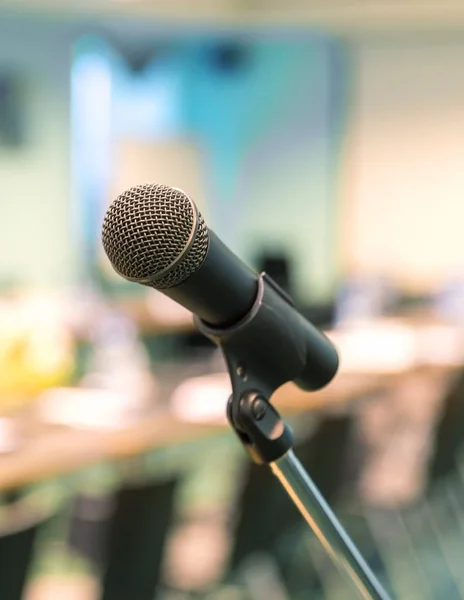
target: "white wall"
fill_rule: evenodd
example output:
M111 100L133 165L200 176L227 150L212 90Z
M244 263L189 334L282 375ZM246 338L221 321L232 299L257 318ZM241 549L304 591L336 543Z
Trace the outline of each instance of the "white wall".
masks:
M70 211L69 74L72 36L61 27L39 22L35 23L0 18L0 70L12 70L20 76L24 90L24 101L26 125L26 145L14 151L0 147L0 283L9 280L45 285L65 282L72 277L74 264Z
M283 109L276 116L274 124L270 119L267 128L244 156L244 168L242 185L243 209L243 228L241 242L246 255L250 260L262 247L269 251L282 249L289 254L294 266L293 282L296 296L301 302L322 301L332 296L334 285L334 202L331 184L331 164L334 147L331 137L329 106L331 93L329 51L328 44L320 43L309 44L305 47L297 47L288 57L288 64L284 66L276 87L282 98Z
M230 124L231 114L223 108L241 102L236 117L237 128L241 126L246 139L249 129L260 126L265 131L252 147L244 140L239 140L237 154L242 162L242 149L247 148L246 168L239 164L240 180L230 186L227 177L236 177L230 157L222 150L236 135L234 127L227 127L223 137L217 134L209 147L210 169L222 177L222 194L210 193L214 201L223 200L219 210L223 218L212 221L226 241L233 228L233 214L244 227L236 249L250 260L261 245L282 247L292 253L296 263L295 280L298 296L304 300L329 296L332 290L334 275L333 210L331 183L331 135L328 106L330 98L330 69L326 44L309 41L298 45L272 44L261 49L259 77L248 82L248 86L234 95L230 85L220 86L208 76L205 86L199 86L198 106L204 113L197 118L202 124L207 115L210 131L215 132L219 123ZM30 23L3 19L0 23L0 69L13 66L24 79L28 144L16 152L0 150L0 282L11 279L33 284L63 283L76 277L79 264L77 238L80 219L74 210L71 191L70 138L70 72L72 45L79 32L63 25L43 22ZM229 199L241 197L242 207L228 207ZM245 111L249 97L254 98L256 109ZM263 98L268 109L261 124ZM205 91L213 97L210 103L205 102ZM86 184L93 195L96 189ZM243 110L248 123L243 124Z
M231 248L249 263L264 251L284 252L292 261L292 277L296 298L303 303L327 299L333 291L335 275L334 241L335 237L332 179L333 158L338 144L330 121L336 105L333 101L332 40L307 34L293 40L290 36L263 36L255 39L250 64L244 71L229 76L212 71L204 56L199 59L190 84L195 96L191 96L195 127L206 159L208 211L209 223Z
M340 257L346 266L390 274L406 289L412 292L424 292L438 284L448 275L464 268L464 36L462 40L421 38L358 41L353 47L353 57L356 70L344 176L342 238L339 250Z

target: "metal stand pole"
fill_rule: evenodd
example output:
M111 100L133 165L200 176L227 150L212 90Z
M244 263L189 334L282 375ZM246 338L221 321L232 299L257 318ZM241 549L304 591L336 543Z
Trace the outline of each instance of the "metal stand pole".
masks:
M279 480L333 561L357 588L362 598L380 600L388 600L389 597L364 559L313 482L291 449L281 458L269 465L273 472Z
M268 402L263 394L254 391L243 394L239 397L232 395L228 405L228 418L235 432L254 461L258 463L268 464L287 492L336 565L355 587L364 600L390 600L388 595L344 529L316 486L293 453L293 435L289 427L282 420L275 408Z

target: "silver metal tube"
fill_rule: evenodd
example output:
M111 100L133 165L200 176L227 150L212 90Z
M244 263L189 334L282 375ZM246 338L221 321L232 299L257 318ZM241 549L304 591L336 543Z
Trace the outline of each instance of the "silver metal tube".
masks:
M313 482L291 450L285 456L270 465L272 470L304 517L334 562L356 587L363 599L370 600L390 600L388 595L362 556Z

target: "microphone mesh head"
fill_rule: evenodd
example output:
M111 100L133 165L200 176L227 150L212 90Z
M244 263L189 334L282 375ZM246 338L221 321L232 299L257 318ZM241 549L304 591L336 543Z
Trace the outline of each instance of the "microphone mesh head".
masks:
M195 211L191 201L187 195L181 191L164 185L147 184L134 187L121 194L110 206L105 217L102 230L102 241L107 256L118 273L130 279L145 279L154 277L172 265L171 269L158 280L145 284L158 289L165 289L179 285L191 276L202 264L207 252L209 240L208 229L200 213ZM197 222L195 237L185 255L182 257ZM176 265L175 260L181 258Z

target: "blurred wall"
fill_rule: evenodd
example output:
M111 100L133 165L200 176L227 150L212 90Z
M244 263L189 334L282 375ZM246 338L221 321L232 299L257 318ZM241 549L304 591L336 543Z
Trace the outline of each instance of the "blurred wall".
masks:
M25 140L23 145L16 148L0 147L0 221L2 225L0 240L0 284L12 281L36 284L64 283L71 277L74 263L73 248L70 242L71 224L69 145L69 75L72 37L67 31L48 23L19 21L2 18L0 22L0 73L13 73L20 80L19 108L23 111Z
M411 293L422 293L439 283L448 275L464 269L464 249L462 232L464 215L464 39L408 37L403 39L363 40L353 45L353 57L356 70L345 167L343 200L344 212L340 250L341 260L347 265L364 270L389 274Z
M343 46L325 36L308 33L297 36L275 33L271 34L229 34L197 37L190 41L174 36L143 71L130 74L115 67L115 97L123 99L115 125L120 140L117 144L114 187L118 192L139 181L159 181L185 188L199 204L209 224L233 250L250 263L263 251L286 253L292 263L296 296L305 303L331 297L336 276L336 183L338 175L342 125L345 119L348 67Z
M0 24L0 68L16 71L22 80L26 137L24 145L13 150L0 147L0 175L2 183L0 217L4 226L0 244L0 282L17 281L34 284L64 283L77 277L80 265L91 265L99 243L100 217L106 201L114 196L105 170L111 169L119 176L121 163L108 164L118 153L105 145L116 142L113 149L129 148L134 163L141 164L132 149L134 142L146 148L146 180L163 179L158 173L161 167L157 158L169 146L169 165L175 165L176 145L179 149L178 173L186 171L186 159L201 174L190 177L199 195L207 197L203 207L212 226L245 260L253 260L262 249L286 251L294 262L296 293L303 302L331 296L336 271L335 236L336 196L334 186L337 176L340 133L337 127L344 118L346 73L343 48L326 36L304 33L296 36L285 34L212 34L185 36L175 32L161 34L147 27L145 38L160 34L161 61L156 51L153 62L124 80L125 98L134 98L134 105L127 104L127 121L113 114L114 132L97 148L110 150L112 157L95 161L95 134L83 145L83 132L96 130L92 122L76 125L76 105L71 116L71 67L75 43L85 31L82 24L72 26L57 22L3 19ZM156 105L172 81L181 98L172 125L158 134L149 109L144 121L142 108ZM245 51L244 64L232 69L219 67L213 50L219 45L242 44ZM102 111L102 95L95 104L93 87L88 96L97 116ZM128 28L121 32L136 48L138 36ZM120 77L115 71L113 95L117 96ZM169 176L173 185L176 168L171 167Z
M336 230L333 222L337 203L334 195L332 161L339 142L332 121L339 114L332 114L333 74L332 52L335 44L321 36L308 34L297 40L284 36L272 39L258 38L248 45L248 61L234 73L214 72L206 61L199 61L193 79L193 119L207 157L209 169L208 189L211 201L209 207L213 227L238 254L250 261L262 250L286 252L294 265L294 279L296 294L303 301L319 300L330 296L334 286L335 256L333 252Z
M342 132L346 116L346 100L349 66L343 46L323 37L314 36L312 40L293 43L285 48L276 43L268 49L268 61L274 68L267 87L263 85L262 94L277 99L278 111L268 116L267 126L245 152L246 163L242 182L246 218L243 235L240 239L250 257L262 246L272 251L275 247L288 251L295 265L294 281L296 296L304 302L325 301L333 296L338 270L336 253L338 200L337 189L340 166L340 149L343 143Z

